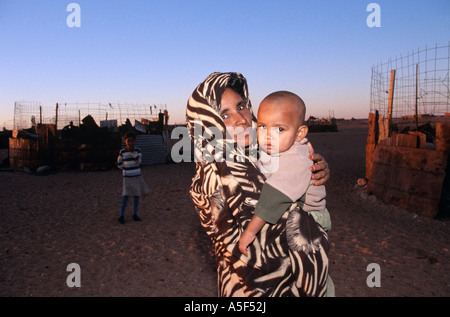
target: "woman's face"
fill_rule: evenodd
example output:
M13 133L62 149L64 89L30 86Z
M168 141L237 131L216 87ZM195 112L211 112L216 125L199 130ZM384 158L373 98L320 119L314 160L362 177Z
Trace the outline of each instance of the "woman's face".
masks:
M252 142L251 137L252 115L241 96L229 87L224 92L222 96L220 115L223 120L229 134L233 136L234 140L241 146L247 146Z

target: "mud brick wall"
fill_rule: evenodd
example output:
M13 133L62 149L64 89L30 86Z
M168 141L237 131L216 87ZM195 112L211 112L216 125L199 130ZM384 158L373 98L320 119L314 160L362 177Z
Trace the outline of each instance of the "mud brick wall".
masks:
M373 156L370 177L368 185L369 191L385 202L394 204L421 215L432 217L436 216L438 212L438 208L447 166L448 152L415 148L392 146L378 144L375 149Z

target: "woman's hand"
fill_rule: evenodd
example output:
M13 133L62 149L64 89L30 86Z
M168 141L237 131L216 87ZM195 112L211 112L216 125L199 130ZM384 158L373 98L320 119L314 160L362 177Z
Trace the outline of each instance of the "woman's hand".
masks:
M312 175L312 179L315 180L314 185L317 186L325 184L329 179L330 177L330 171L327 163L322 155L315 153L313 148L310 142L307 143L310 149L310 154L309 158L314 162L313 166L311 168Z

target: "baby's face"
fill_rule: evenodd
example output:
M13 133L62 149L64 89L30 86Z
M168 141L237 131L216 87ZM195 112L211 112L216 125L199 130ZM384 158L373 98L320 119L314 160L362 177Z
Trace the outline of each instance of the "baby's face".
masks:
M287 101L281 105L275 105L272 103L263 101L260 106L258 112L257 132L259 145L269 154L275 154L283 152L289 149L293 145L297 138L299 128L301 123L298 109Z

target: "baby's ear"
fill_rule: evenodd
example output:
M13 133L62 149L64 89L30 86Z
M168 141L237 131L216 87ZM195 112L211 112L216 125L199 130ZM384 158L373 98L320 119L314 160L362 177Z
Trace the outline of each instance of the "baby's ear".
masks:
M308 132L308 126L304 125L302 125L298 128L296 140L298 142L305 138Z

